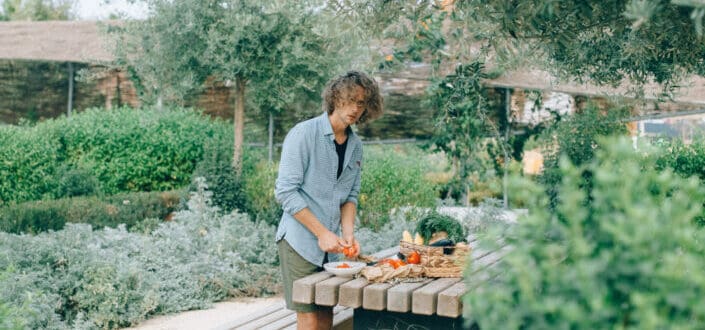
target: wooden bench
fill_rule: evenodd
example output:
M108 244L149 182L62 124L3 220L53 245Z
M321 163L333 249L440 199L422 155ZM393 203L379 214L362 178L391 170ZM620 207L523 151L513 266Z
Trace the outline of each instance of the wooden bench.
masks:
M463 327L461 295L491 279L493 275L488 270L501 259L508 249L504 247L488 251L478 248L478 239L472 238L469 243L473 249L471 255L472 262L479 267L474 267L473 279L477 280L469 288L461 278L449 278L429 279L422 282L393 284L387 283L370 283L363 277L355 279L337 277L325 271L308 276L294 282L292 300L302 303L313 303L324 306L334 306L354 309L353 314L353 329L388 328L407 328L413 325L434 329L459 329ZM397 247L374 254L378 259L394 255L399 251Z

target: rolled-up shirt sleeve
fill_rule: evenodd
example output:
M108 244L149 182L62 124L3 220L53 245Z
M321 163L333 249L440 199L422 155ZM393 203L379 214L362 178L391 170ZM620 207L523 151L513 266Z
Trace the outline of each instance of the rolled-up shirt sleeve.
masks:
M305 132L300 126L296 126L287 134L282 147L282 152L277 179L275 185L275 198L281 204L284 211L289 214L294 215L308 206L301 195L300 190L303 183L305 167L308 163L310 155L307 149L307 143L305 140Z
M351 190L348 196L345 201L346 202L351 202L355 204L356 205L358 205L358 196L360 191L361 181L361 168L359 169L357 173Z

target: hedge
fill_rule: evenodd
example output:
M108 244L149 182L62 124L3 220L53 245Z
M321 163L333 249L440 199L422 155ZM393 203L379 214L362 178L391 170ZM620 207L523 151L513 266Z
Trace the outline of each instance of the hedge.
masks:
M176 210L186 196L185 191L168 191L166 192L150 192L124 193L102 198L92 196L67 198L52 200L33 201L17 204L9 205L0 209L0 230L11 233L37 233L49 230L60 230L68 223L85 223L97 228L106 227L116 227L120 224L125 224L129 230L146 219L165 219L168 215Z
M55 198L79 194L83 191L111 194L129 191L163 191L177 189L188 185L196 165L203 156L204 145L212 140L223 141L232 136L232 127L223 121L214 120L191 109L168 109L163 110L122 108L109 110L94 108L71 116L48 120L32 126L0 126L0 176L4 178L0 183L0 205L15 202ZM77 191L66 190L66 182L72 182L71 176L77 175L97 182L95 187L89 186Z

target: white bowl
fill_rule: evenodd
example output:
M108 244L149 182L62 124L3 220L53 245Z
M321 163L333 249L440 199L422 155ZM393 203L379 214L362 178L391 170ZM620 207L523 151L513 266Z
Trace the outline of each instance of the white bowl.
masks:
M338 262L331 262L324 264L324 269L329 272L337 276L344 277L351 277L360 272L366 265L366 264L362 262L344 261L340 261ZM349 264L350 268L336 268L343 263Z

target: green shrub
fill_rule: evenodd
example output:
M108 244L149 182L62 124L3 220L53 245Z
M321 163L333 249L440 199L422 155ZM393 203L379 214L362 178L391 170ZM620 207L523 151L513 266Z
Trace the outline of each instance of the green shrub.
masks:
M232 136L227 132L231 127L223 122L213 120L190 109L173 109L165 110L120 108L107 111L103 109L90 109L69 118L61 118L45 125L54 129L59 140L63 145L69 161L90 169L98 178L106 194L113 194L124 191L159 191L175 189L188 185L194 168L203 155L203 144L215 137Z
M685 178L693 176L698 177L701 182L705 182L705 140L697 140L690 144L686 144L680 140L673 140L669 141L659 141L655 144L666 152L656 154L656 163L657 169L663 169L670 168L676 173ZM703 213L696 218L696 222L705 227L705 207Z
M705 191L696 178L684 179L669 170L656 171L654 160L635 153L630 141L625 139L601 145L592 160L576 166L565 159L560 162L557 206L552 210L548 208L549 200L542 187L526 181L514 181L513 190L524 194L529 204L529 215L509 230L504 240L513 248L493 269L494 280L469 291L464 300L467 307L464 316L477 322L482 329L699 329L705 322L705 307L701 302L705 289L704 229L693 224L694 217L700 214ZM585 172L592 173L591 185L583 185ZM480 279L469 275L466 282L474 287Z
M365 148L366 155L363 164L361 190L358 197L359 205L359 216L361 220L361 225L378 229L388 220L390 210L399 207L405 206L428 207L435 206L437 195L437 188L424 175L428 165L423 163L423 156L418 150L406 155L403 149L398 149L393 152L386 150L379 151L374 148Z
M232 126L222 121L213 120L191 109L177 109L165 110L120 108L111 110L99 109L90 109L66 118L51 119L32 126L0 126L0 178L0 204L87 194L98 189L109 195L130 191L163 191L177 189L188 185L193 171L203 156L204 145L212 140L221 141L229 139L232 135ZM98 184L91 182L95 178Z
M173 216L173 213L169 215L165 219L155 218L146 218L141 221L136 223L130 228L130 232L140 233L145 234L149 234L157 228L162 223L166 221L171 221L171 216Z
M56 186L54 176L57 165L64 160L65 156L53 135L49 130L36 127L0 126L0 177L0 205L13 201L37 200L52 194Z
M13 330L19 330L25 328L25 324L17 316L17 314L20 314L19 309L10 305L6 303L2 296L0 299L0 329ZM0 282L7 280L8 274L13 270L7 269L0 272Z
M220 207L223 212L230 212L234 210L239 210L243 212L247 212L246 203L246 197L243 191L242 179L237 174L229 162L208 168L207 172L197 171L194 174L194 179L202 175L213 188L213 200L214 204ZM194 189L195 184L192 184L190 191Z
M34 233L52 230L57 230L62 229L67 220L60 210L65 208L63 201L38 201L36 202L26 202L21 204L6 206L0 210L0 229L6 232L19 233L23 232L28 233Z
M594 104L589 104L584 110L564 118L544 131L539 139L544 157L544 170L538 179L547 189L552 200L555 201L557 185L561 182L561 172L559 168L559 161L561 157L565 157L574 164L579 165L589 162L593 158L598 146L597 140L602 137L613 135L625 135L627 131L626 125L620 120L627 114L626 109L622 108L609 109L603 112ZM590 178L590 173L585 173L586 183Z
M255 220L260 219L270 224L277 224L282 212L273 195L274 183L277 173L277 166L268 164L262 160L264 156L262 148L243 148L242 172L239 177L232 168L232 139L220 141L214 139L211 143L206 144L203 158L192 175L192 183L189 190L196 191L196 178L203 177L208 184L212 193L212 201L214 205L220 208L222 212L227 213L236 210L249 214Z
M261 218L271 224L276 224L281 216L281 208L274 199L273 190L276 177L276 169L262 164L263 152L261 148L243 148L242 171L240 177L232 170L232 139L219 141L215 140L210 143L206 144L203 160L199 163L193 174L192 183L189 190L194 192L196 188L196 178L204 177L213 195L212 200L214 205L220 208L222 212L226 213L236 210L250 214L254 219ZM262 207L265 205L274 206L274 210ZM277 211L279 216L273 220L269 219L274 217ZM267 189L272 189L271 193L267 194ZM272 201L266 200L270 196Z
M248 207L249 212L259 221L263 221L269 224L277 225L282 215L283 211L281 207L277 202L274 196L274 188L278 170L278 164L270 164L263 161L255 165L254 169L247 174L244 186L244 191L247 197Z
M80 168L68 168L66 165L59 168L56 176L58 179L56 190L54 194L54 198L59 198L83 196L90 196L100 194L100 184L95 176L88 170Z
M180 191L172 191L170 192L153 192L125 193L101 198L94 196L35 201L9 205L0 209L0 230L12 233L37 233L49 230L58 230L63 228L66 223L86 223L100 229L105 226L114 227L124 223L129 229L148 218L156 218L163 219L178 208L181 199L185 197L184 193Z
M0 301L9 306L26 306L16 312L29 329L113 329L132 325L154 314L163 314L208 307L211 302L234 296L250 295L259 296L277 292L280 286L273 227L251 221L247 215L234 213L222 215L212 206L205 185L199 184L199 188L189 201L187 210L177 212L172 221L161 224L148 235L129 232L122 226L97 230L83 224L68 224L64 230L36 235L19 235L0 233L0 269L8 269L4 280L0 281Z
M19 330L23 328L21 322L12 316L12 309L4 305L0 304L0 329L11 330Z
M203 158L196 168L192 175L191 185L188 190L193 191L197 190L196 179L200 177L204 178L208 184L212 193L212 202L224 212L228 213L234 210L239 210L247 213L246 198L243 188L242 177L238 176L232 166L232 143L229 144L224 141L213 141L215 142L206 144Z
M498 175L498 163L495 157L502 139L502 127L506 126L506 118L502 118L502 96L487 87L481 82L488 77L485 65L482 61L476 60L469 63L457 65L454 72L435 82L429 88L429 105L436 110L433 124L434 132L430 142L439 152L443 152L454 165L454 176L457 180L453 180L444 188L449 196L459 200L467 198L471 189L476 189L469 183L475 178L484 181Z
M680 140L673 140L669 141L663 140L655 144L666 151L659 154L656 163L659 169L671 168L675 172L684 177L697 176L701 181L705 181L705 140L697 140L687 144Z

